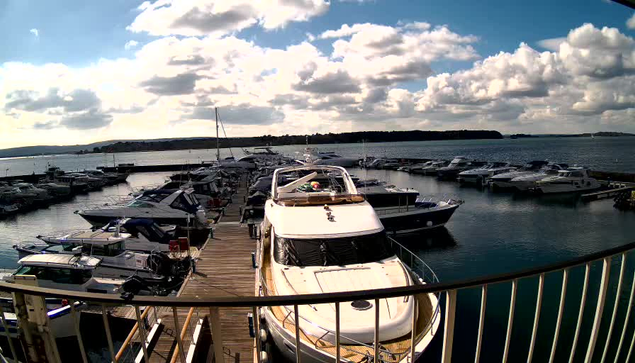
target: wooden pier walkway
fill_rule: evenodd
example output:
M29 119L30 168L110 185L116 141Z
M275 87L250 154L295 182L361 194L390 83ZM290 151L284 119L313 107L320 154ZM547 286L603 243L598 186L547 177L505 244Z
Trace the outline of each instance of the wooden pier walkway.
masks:
M255 291L255 271L252 266L251 254L255 249L255 241L249 238L247 226L240 225L240 208L247 190L242 181L238 191L232 198L232 203L228 205L223 216L215 227L213 235L200 250L195 272L189 277L179 292L179 296L209 298L235 296L253 296ZM225 362L236 362L237 357L240 362L251 362L254 358L254 339L250 337L247 314L253 311L249 308L222 308L220 316ZM167 362L174 361L172 356L177 345L173 313L171 309L160 314L164 328L150 357L150 362ZM198 319L209 315L209 309L197 309L190 324L192 332ZM179 329L182 329L189 311L187 307L178 310ZM192 334L187 333L182 346L188 348Z
M616 188L585 194L581 195L581 200L587 202L597 200L610 198L614 197L623 192L635 189L635 185L632 185L624 187Z

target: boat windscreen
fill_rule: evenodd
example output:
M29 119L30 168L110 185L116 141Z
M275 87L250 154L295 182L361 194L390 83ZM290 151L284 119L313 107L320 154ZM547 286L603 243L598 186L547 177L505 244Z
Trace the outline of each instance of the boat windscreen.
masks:
M363 263L376 262L390 257L394 254L388 242L385 232L360 236L325 239L296 239L279 237L275 237L274 253L276 262L290 266L339 266Z

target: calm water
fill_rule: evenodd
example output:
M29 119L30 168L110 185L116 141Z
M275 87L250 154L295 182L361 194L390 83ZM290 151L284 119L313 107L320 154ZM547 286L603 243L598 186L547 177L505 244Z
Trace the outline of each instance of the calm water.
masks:
M453 196L465 200L446 228L433 234L400 239L425 260L434 270L443 282L517 270L564 260L634 241L635 212L618 212L609 200L583 204L568 196L525 197L506 193L495 193L459 186L452 182L440 182L434 178L391 171L351 169L351 173L361 177L385 179L398 186L416 188L424 195L443 197ZM520 162L532 159L545 159L589 166L596 169L635 172L634 138L562 139L496 140L368 144L364 147L369 155L395 157L433 157L450 158L458 154L480 159ZM87 204L92 204L129 193L134 187L161 182L169 173L132 174L127 184L105 188L102 192L77 197L71 201L0 222L0 267L13 267L17 256L11 247L14 242L31 239L37 234L88 226L74 211ZM483 362L498 361L502 355L509 305L510 284L501 284L489 288ZM481 291L467 290L459 293L457 320L457 334L454 345L455 362L473 361ZM523 360L528 348L534 314L537 281L527 280L519 284L513 335L519 339L511 347L510 362ZM47 161L66 169L91 167L113 161L111 155L91 155L87 156L64 156L0 160L0 171L10 166L10 173L22 174L37 171L43 171ZM561 274L547 275L535 362L544 362L548 358L560 291ZM567 360L579 306L582 269L574 269L571 276L557 362ZM213 158L213 151L181 151L117 154L116 162L133 162L137 164L196 162ZM584 323L579 346L586 347L598 290L600 265L593 266ZM360 144L323 146L324 150L334 150L344 155L362 156L364 152ZM614 303L608 298L603 323L606 330ZM302 149L302 145L277 148L290 156ZM437 337L427 353L438 352L442 338ZM633 274L633 265L629 262L626 282L629 287ZM611 289L616 289L617 264L612 271ZM622 323L625 310L622 306L618 315L618 328ZM611 348L615 347L620 336L613 336ZM629 293L623 293L624 306ZM595 349L601 353L603 345ZM578 354L576 362L584 358ZM629 260L635 262L635 255Z
M406 158L439 158L450 159L456 155L460 155L479 160L500 161L523 163L529 160L546 160L576 164L598 170L609 171L635 172L635 137L592 138L545 138L523 139L435 141L386 143L313 145L323 150L335 151L345 156L361 157L365 154L377 157ZM113 154L90 154L86 155L61 155L0 159L0 175L20 175L43 172L48 164L55 165L65 170L75 170L95 167L101 165L113 165ZM177 151L121 153L114 155L114 163L134 163L138 165L149 165L179 163L198 163L215 159L216 150L179 150ZM283 154L293 157L301 156L304 145L290 145L273 148ZM234 156L239 157L244 155L241 149L221 149L221 157Z

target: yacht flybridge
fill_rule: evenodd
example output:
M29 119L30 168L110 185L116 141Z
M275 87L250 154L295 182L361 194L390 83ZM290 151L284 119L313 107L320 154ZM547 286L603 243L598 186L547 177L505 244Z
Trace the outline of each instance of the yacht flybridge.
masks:
M261 296L271 296L344 292L386 288L424 283L392 250L393 241L387 238L384 228L372 207L358 192L349 174L343 167L320 165L281 168L274 172L270 198L265 205L265 218L261 226L262 236L258 243L257 253L258 269L256 293ZM358 300L340 304L340 354L342 361L365 362L373 352L375 312L379 309L379 327L380 359L385 362L405 362L411 353L410 346L415 346L415 355L419 355L428 345L437 331L440 320L437 295L422 294L411 298L391 298L379 300L379 306L375 306L375 301ZM299 352L295 342L295 324L298 324L301 334L299 350L303 361L315 362L332 361L336 355L335 304L317 304L298 307L299 320L295 321L293 307L268 307L262 312L271 335L279 349L290 359ZM289 175L296 179L282 185ZM416 320L414 335L412 329L414 316Z

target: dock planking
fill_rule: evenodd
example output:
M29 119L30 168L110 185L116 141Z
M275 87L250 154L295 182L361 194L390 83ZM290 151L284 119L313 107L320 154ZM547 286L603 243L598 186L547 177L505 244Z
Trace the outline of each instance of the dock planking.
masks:
M192 273L179 292L179 296L187 297L210 298L237 296L253 296L255 291L255 271L252 266L251 254L255 249L255 241L249 238L247 227L240 224L240 206L246 193L246 189L243 185L232 198L233 202L227 206L224 216L215 226L213 235L200 250L196 266L196 272ZM220 316L225 362L234 362L238 353L241 362L252 361L254 356L254 339L250 337L247 314L251 312L251 308L236 307L220 309ZM169 362L177 344L172 309L161 314L165 328L150 356L150 362ZM209 314L209 310L203 308L195 311L190 324L190 331L193 331L197 321ZM179 308L178 313L179 330L182 328L188 314L189 308ZM187 333L182 345L187 348L191 334Z

